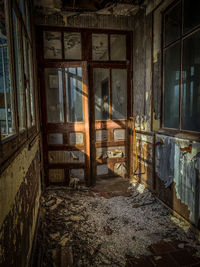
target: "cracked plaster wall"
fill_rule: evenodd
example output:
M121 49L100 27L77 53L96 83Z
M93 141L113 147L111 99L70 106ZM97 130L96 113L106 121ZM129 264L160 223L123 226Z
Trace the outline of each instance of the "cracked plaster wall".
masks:
M15 159L11 163L7 169L0 175L0 265L3 266L9 265L10 266L26 266L30 255L37 217L39 207L40 189L40 174L39 151L39 141L38 139L29 151L28 144Z

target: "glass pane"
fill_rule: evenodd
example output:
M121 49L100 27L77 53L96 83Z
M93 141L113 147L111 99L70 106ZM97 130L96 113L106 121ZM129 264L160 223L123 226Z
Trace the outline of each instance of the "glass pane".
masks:
M109 94L109 69L104 69L98 68L93 70L93 83L95 95L95 120L108 120L109 118L109 105L110 101Z
M0 30L2 34L1 33L0 40L0 117L1 135L2 139L6 138L6 137L11 135L14 134L15 130L13 118L13 114L12 95L11 87L10 82L10 67L8 51L8 46L7 31L5 23L5 17L1 15L0 20ZM4 5L3 3L0 7L0 11L3 15L5 13L4 9Z
M200 15L199 17L200 9L200 1L198 0L184 0L184 17L183 32L185 33L191 30L195 27L199 25L200 23Z
M183 71L182 78L183 76L182 83L183 84L182 91L182 129L196 131L200 131L200 73L200 52L199 48L200 40L200 32L197 32L189 38L185 39L183 45Z
M65 70L66 84L66 93L67 113L67 121L70 122L82 122L83 120L83 106L82 99L83 95L82 88L82 68L66 68Z
M178 40L176 39L180 38L181 30L181 4L179 4L174 7L174 8L169 10L165 15L164 17L165 27L165 45L167 45L172 42Z
M47 59L61 59L62 57L62 53L61 36L61 32L55 32L45 31L44 34L44 58Z
M25 118L24 117L25 112L24 105L23 95L22 76L22 64L20 40L21 40L21 32L19 27L19 23L14 11L13 9L13 29L14 46L15 66L16 79L17 87L17 97L18 107L19 127L20 131L24 129Z
M111 54L111 60L126 60L126 35L121 35L111 34L110 37Z
M51 123L55 123L64 122L64 118L63 99L63 94L62 73L62 69L55 69L51 68L53 69L46 69L45 72L46 93L46 97L47 115L47 122Z
M176 45L167 49L164 55L164 127L171 128L179 128L179 92L180 70L180 44L176 44Z
M112 72L112 119L125 119L126 117L127 111L126 113L127 108L127 104L126 106L127 100L127 71L123 69L113 69Z
M73 33L64 33L64 37L65 55L65 59L80 59L82 58L81 54L81 34L79 33L75 33L71 32Z
M95 60L108 60L108 35L106 34L92 34L92 59Z

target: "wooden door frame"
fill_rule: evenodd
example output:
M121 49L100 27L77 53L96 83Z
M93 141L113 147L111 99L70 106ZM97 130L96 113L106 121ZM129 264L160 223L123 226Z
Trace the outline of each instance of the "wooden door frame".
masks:
M41 80L42 84L41 89L41 100L42 120L43 139L44 157L45 177L45 181L46 185L49 185L49 182L47 170L53 168L67 168L67 165L70 169L72 168L79 167L84 168L85 172L85 181L88 186L91 183L90 178L90 167L91 163L90 154L90 143L89 110L89 100L88 73L87 62L83 61L76 61L71 62L50 62L43 64L41 71ZM59 123L47 123L47 112L46 101L45 78L45 68L53 68L51 69L62 68L63 99L64 113L64 123ZM71 67L73 68L78 67L82 67L82 75L83 107L83 115L84 121L71 123L66 121L66 90L65 81L64 68L68 68ZM59 150L72 150L70 149L84 150L85 154L85 163L80 163L72 164L74 163L54 164L48 164L48 151ZM66 132L71 130L75 131L80 131L84 132L84 145L80 146L71 146L68 144L61 146L63 147L54 145L52 146L48 144L48 137L47 137L49 133L63 133L63 139L66 140ZM66 178L70 175L65 173L65 183L68 184L70 180ZM57 125L55 130L55 124Z

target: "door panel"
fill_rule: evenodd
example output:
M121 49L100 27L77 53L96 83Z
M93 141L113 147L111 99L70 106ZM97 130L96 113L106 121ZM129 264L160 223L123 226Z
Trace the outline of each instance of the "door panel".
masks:
M87 66L85 62L78 63L72 62L59 64L49 63L47 67L44 70L44 88L43 97L46 101L43 110L44 132L45 160L45 167L47 184L68 184L71 177L79 178L89 183L90 177L90 161L89 126L88 105Z
M130 99L127 99L127 93L130 86L128 76L128 70L125 68L107 68L103 66L102 68L96 67L92 68L91 78L92 95L91 116L92 124L91 122L92 142L92 175L96 178L113 176L128 177L129 175L129 130L127 117L129 116L128 107L130 108Z

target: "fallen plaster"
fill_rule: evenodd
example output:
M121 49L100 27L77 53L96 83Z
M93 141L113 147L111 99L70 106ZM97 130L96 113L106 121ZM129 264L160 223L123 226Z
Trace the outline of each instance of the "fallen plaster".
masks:
M67 266L62 261L68 262L68 266L110 266L114 267L125 266L127 257L139 257L142 255L151 255L149 246L161 240L167 241L178 240L180 246L188 245L197 249L197 255L200 255L200 243L195 239L193 234L189 229L189 225L180 219L172 216L166 208L162 206L144 186L133 182L129 190L130 193L128 197L120 196L105 198L89 189L84 189L81 191L77 191L67 188L56 189L52 188L47 189L43 195L41 203L42 209L41 223L38 238L39 250L44 252L42 256L43 260L41 266Z

